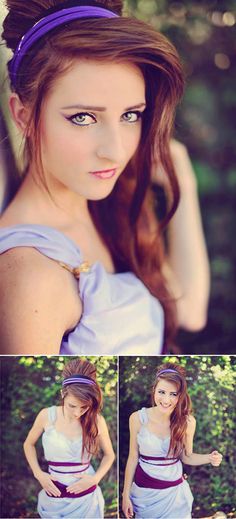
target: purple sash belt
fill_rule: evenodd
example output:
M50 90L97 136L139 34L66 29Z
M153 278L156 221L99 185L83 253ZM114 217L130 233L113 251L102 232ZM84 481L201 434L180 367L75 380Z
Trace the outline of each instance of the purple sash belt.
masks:
M52 468L53 472L56 472L62 474L71 474L75 473L76 474L82 472L84 472L89 467L90 463L90 462L83 463L65 462L58 462L48 461L48 465ZM83 469L70 471L62 471L54 469L53 467L77 467L84 466L85 464L85 466Z
M54 498L78 498L91 493L95 490L97 486L95 485L81 492L75 493L68 493L66 489L68 485L65 485L57 481L53 481L54 485L60 490L61 494L60 496L55 496L53 495L51 496L47 493L48 496Z
M179 460L179 458L171 458L161 457L149 456L141 454L140 455L140 461L151 464L152 466L152 463L150 463L150 460L157 461L167 461L170 463L153 463L153 465L158 466L167 466L172 465L178 462Z
M46 492L49 497L58 498L77 498L82 497L93 492L97 487L97 485L94 485L83 491L76 493L71 493L67 492L66 487L67 489L68 485L63 484L58 481L53 481L54 485L60 490L61 494L60 496L51 496ZM86 467L81 470L72 471L68 471L64 472L53 469L56 472L63 474L79 473L84 471L85 470L89 467L90 462L82 463L78 462L62 462L48 461L48 465L52 467L56 466L57 467L77 467L86 465Z
M146 473L143 470L139 464L138 464L135 472L134 481L135 482L137 486L145 488L158 489L164 489L176 486L180 484L184 481L184 478L181 476L178 480L172 481L159 480L159 479L150 476Z

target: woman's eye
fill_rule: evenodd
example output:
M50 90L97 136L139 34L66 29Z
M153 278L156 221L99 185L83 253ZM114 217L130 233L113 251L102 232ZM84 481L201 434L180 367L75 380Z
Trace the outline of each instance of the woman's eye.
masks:
M94 124L96 121L95 117L92 115L88 113L79 113L67 118L74 124L80 126L89 126L90 124Z
M129 111L131 112L127 112L122 116L125 121L127 122L134 123L138 121L141 118L142 114L142 113L138 111L133 111L135 112Z

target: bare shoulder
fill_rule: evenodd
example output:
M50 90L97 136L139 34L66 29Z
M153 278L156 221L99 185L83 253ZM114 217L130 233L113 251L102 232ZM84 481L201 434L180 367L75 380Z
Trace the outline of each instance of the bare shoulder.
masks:
M43 408L38 414L36 418L35 423L37 420L38 425L40 425L44 428L48 420L48 408Z
M33 445L37 442L38 439L42 434L45 429L48 422L48 410L49 409L45 408L38 413L30 430L25 441L25 443L29 443Z
M53 266L56 263L49 259L34 248L32 247L18 247L18 246L6 251L0 255L0 260L1 270L7 278L8 283L13 279L21 279L22 277L31 276L35 275L35 279L38 279L38 275L40 275L40 280L44 274L45 278L49 273L53 271Z
M43 408L37 415L35 418L32 428L33 430L37 430L41 431L46 428L45 427L48 422L48 408Z
M192 415L188 415L187 420L187 431L190 431L195 430L196 426L196 420L194 416Z
M1 271L0 284L0 305L1 349L1 353L58 353L62 337L66 331L74 326L81 316L81 302L73 284L74 280L73 276L59 265L31 247L17 247L6 252L0 256L0 267ZM32 347L34 343L34 352Z
M99 433L105 428L107 428L107 424L105 418L104 419L103 415L99 414L97 416L97 424Z
M130 415L129 422L130 430L133 429L133 430L137 431L141 428L141 424L139 416L139 411L135 411Z
M35 300L40 298L42 291L45 299L52 286L57 280L60 284L60 278L58 275L58 271L48 259L33 248L29 247L16 247L7 251L0 256L0 268L1 270L0 287L1 294L4 299L6 304L9 298L13 302L16 298L19 302L19 297L24 296L25 303L33 303ZM46 293L45 292L45 287L48 287Z

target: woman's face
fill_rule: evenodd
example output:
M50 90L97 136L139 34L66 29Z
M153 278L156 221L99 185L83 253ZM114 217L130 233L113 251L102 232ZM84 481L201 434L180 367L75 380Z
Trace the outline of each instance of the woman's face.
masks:
M177 386L176 384L163 379L158 381L155 389L154 398L155 403L159 410L163 413L169 415L172 413L177 404L179 397Z
M88 407L84 405L81 401L72 395L69 394L64 397L64 410L66 414L69 419L79 419L88 409Z
M62 193L73 192L85 199L92 200L98 200L107 197L112 190L118 178L136 151L140 140L142 113L145 108L145 83L141 72L134 64L124 63L98 62L87 60L78 60L69 71L56 81L43 106L41 117L41 144L43 165L46 179L49 189Z

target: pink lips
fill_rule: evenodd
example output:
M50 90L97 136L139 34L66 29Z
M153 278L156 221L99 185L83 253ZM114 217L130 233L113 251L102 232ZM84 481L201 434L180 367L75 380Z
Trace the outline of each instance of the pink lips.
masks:
M105 170L92 172L90 173L94 176L101 179L109 179L113 177L116 173L116 169L108 169L110 170Z

